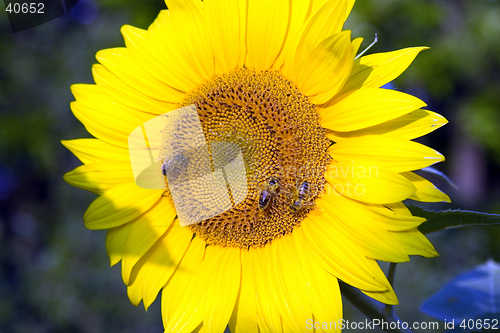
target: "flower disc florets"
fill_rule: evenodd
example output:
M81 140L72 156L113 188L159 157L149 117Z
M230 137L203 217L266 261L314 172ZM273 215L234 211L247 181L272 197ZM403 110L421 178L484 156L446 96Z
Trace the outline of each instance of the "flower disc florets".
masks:
M319 125L318 116L314 105L290 82L277 72L270 71L258 72L247 69L240 69L227 74L215 77L209 82L201 86L186 98L183 105L195 104L207 143L227 142L237 145L241 150L245 164L248 193L245 199L231 209L219 215L189 226L198 235L211 244L244 248L262 246L283 235L291 233L309 211L313 208L315 199L323 192L325 169L331 159L326 152L329 142L325 135L325 130ZM291 208L292 203L298 200L299 209ZM304 189L306 181L308 189Z

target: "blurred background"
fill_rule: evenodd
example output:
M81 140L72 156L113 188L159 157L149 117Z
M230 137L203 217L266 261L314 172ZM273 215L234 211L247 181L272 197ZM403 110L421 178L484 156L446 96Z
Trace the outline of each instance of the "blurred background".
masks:
M73 99L69 86L75 83L93 83L91 69L97 51L106 48L125 46L119 30L124 23L146 29L165 5L162 0L80 0L77 6L63 16L42 25L14 34L11 30L4 5L0 4L0 331L18 333L73 332L78 333L121 332L163 332L158 299L148 311L130 304L121 278L119 265L111 268L104 247L105 231L89 231L84 227L82 216L95 195L67 185L61 176L81 164L59 141L90 136L71 113L69 105ZM407 71L393 83L393 88L415 95L428 103L428 109L444 115L451 123L419 140L445 154L447 161L435 166L459 186L458 191L435 176L427 177L450 196L453 203L425 205L432 209L468 209L500 214L500 56L500 0L358 0L345 27L353 31L353 37L365 37L362 49L372 42L374 34L378 33L379 41L368 53L384 52L412 46L430 46L430 50L421 53ZM500 262L500 228L450 230L429 236L441 257L431 259L413 257L411 261L397 266L395 289L401 303L395 311L406 322L436 320L418 311L419 305L453 277L491 258ZM364 316L345 301L345 318L354 321L364 320Z

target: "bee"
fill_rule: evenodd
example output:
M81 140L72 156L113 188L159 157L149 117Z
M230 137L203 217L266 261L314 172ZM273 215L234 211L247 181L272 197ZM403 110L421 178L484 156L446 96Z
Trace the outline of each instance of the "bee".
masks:
M167 175L167 171L169 168L169 163L165 162L163 163L162 163L161 167L163 176L166 176Z
M307 181L303 181L298 187L294 187L293 189L292 198L292 203L289 207L290 211L294 213L296 213L302 209L303 209L306 204L307 199L308 199L310 187L309 188L309 184Z
M269 204L273 198L276 194L280 187L280 186L277 179L273 177L271 177L268 182L267 186L262 190L260 194L258 203L259 209L263 211L264 210L269 206Z
M161 165L161 169L163 176L168 177L171 181L175 181L179 176L182 171L186 166L186 159L184 155L182 154L178 154L180 155L170 156L169 158L165 159Z

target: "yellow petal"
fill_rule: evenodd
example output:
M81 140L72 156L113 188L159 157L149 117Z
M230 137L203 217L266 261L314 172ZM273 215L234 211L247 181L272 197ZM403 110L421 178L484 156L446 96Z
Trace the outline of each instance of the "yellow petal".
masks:
M341 88L344 84L352 68L352 46L350 40L350 31L344 31L327 38L317 46L303 64L297 64L296 81L297 85L303 94L310 96L312 104L322 104L334 96Z
M294 252L298 259L306 280L311 307L314 317L314 321L321 322L336 322L342 318L342 301L339 287L337 279L320 266L317 262L309 259L307 248L310 245L304 242L302 235L292 235Z
M333 34L340 31L342 25L346 18L340 20L343 16L340 10L351 6L349 3L354 1L349 0L346 7L345 0L305 0L307 1L293 2L291 5L291 16L289 29L286 41L280 57L275 64L275 69L280 69L285 76L293 79L294 75L293 72L302 67L313 49L318 46L321 41ZM295 59L300 43L301 45L300 50L305 52ZM303 33L308 30L307 36ZM302 64L297 63L298 58Z
M78 102L71 102L71 109L76 118L82 122L88 132L97 138L109 144L118 146L123 148L127 148L128 136L137 124L131 123L129 118L120 119L88 108L82 107Z
M75 155L81 161L85 164L102 161L103 160L115 162L130 162L128 149L112 145L97 139L76 139L74 140L62 140L61 143Z
M127 106L117 103L99 87L95 85L78 84L71 86L71 90L77 101L71 103L71 108L74 114L84 125L89 132L99 139L110 144L125 148L128 148L128 136L136 127L154 117L153 115L132 109Z
M427 219L421 217L413 216L411 214L403 203L397 203L381 205L358 203L363 205L370 217L378 223L383 223L383 228L392 231L403 231L415 228Z
M131 225L130 235L127 240L124 247L124 253L122 263L122 277L125 284L129 286L131 272L135 265L167 230L172 223L176 215L175 208L169 198L162 198L162 200L152 207L148 212L132 222Z
M298 46L295 56L295 66L302 66L308 61L309 57L318 46L326 39L331 36L340 32L344 23L347 4L345 0L335 0L331 1L328 1L320 8L318 10L309 21L301 35L301 39Z
M268 279L268 270L267 261L271 259L271 251L260 248L254 248L250 257L252 264L252 270L255 286L257 305L257 311L258 315L257 319L260 330L264 332L283 332L282 323L280 314L274 300L275 295L271 291Z
M451 202L449 196L442 192L435 186L430 182L424 178L412 172L401 173L402 175L412 182L416 188L416 192L411 195L409 199L426 202Z
M311 14L309 15L313 15L328 1L332 1L330 0L308 0L309 3L310 1L310 10Z
M113 48L99 51L96 56L97 60L119 79L134 89L145 95L157 100L176 104L180 103L184 97L184 92L174 89L163 82L157 79L139 66L139 65L132 57L128 48Z
M131 226L130 224L124 224L124 225L117 227L112 228L108 230L106 237L106 248L108 255L110 259L110 266L113 266L118 263L122 259L123 251L124 246L130 232Z
M202 322L204 317L207 293L214 272L218 269L223 253L219 247L209 245L206 249L204 259L198 266L192 275L184 290L182 297L180 297L174 310L165 326L165 332L190 332Z
M429 47L412 47L390 52L373 54L362 57L355 61L350 76L342 90L338 95L338 100L346 96L344 95L361 88L378 88L398 77L413 61L419 52ZM338 102L335 99L332 103Z
M273 69L280 70L287 73L289 72L290 68L293 68L293 64L297 47L300 41L305 25L306 20L310 14L309 9L312 4L310 0L305 0L303 1L292 1L289 5L290 14L289 23L285 40L282 50L273 65ZM284 65L287 69L287 70L281 69Z
M269 245L263 251L270 251L270 260L267 261L267 270L270 289L274 297L275 304L279 310L282 317L283 325L293 331L301 332L304 324L308 318L312 318L312 313L309 305L310 303L307 291L307 283L300 263L297 259L296 248L293 247L292 240L292 235L287 235L280 239L276 239Z
M447 123L447 120L442 116L431 111L419 109L399 117L380 124L354 131L346 132L338 132L327 129L327 137L336 142L350 138L368 135L382 135L410 140L423 136L439 128Z
M163 195L163 190L151 190L140 188L134 183L130 183L113 188L106 192L91 203L84 215L84 219L86 227L93 230L100 229L106 229L118 226L131 221L151 208L159 199Z
M176 40L172 40L175 35L172 25L163 23L161 12L159 16L147 31L145 30L126 25L122 27L121 32L124 38L127 48L136 62L150 74L166 84L180 91L188 92L195 88L198 83L201 83L201 79L193 70L187 60L183 58L175 44Z
M254 255L253 250L249 249L250 250L241 250L241 266L242 270L241 277L241 284L239 294L236 303L234 311L228 325L232 333L251 333L258 332L257 319L257 304L256 293L252 271L253 271L251 256Z
M241 0L205 0L203 4L204 14L212 41L215 60L217 66L221 69L217 72L223 73L227 73L232 70L243 66L246 54L246 45L245 41L246 31L246 13L245 2Z
M193 67L202 79L208 80L211 79L215 72L214 55L210 36L203 15L202 2L198 0L164 0L168 8L178 43L176 46L180 48L185 58L189 60ZM174 39L174 36L169 37Z
M419 255L425 257L435 257L439 255L435 250L433 246L427 238L416 228L414 229L401 232L392 232L400 244L405 248L406 252L410 255Z
M354 245L361 249L365 256L373 259L394 262L403 262L410 261L404 249L391 234L385 229L385 225L378 222L362 204L353 200L344 197L340 195L324 195L316 200L316 204L319 210L326 213L320 216L324 219L322 226L324 234L335 234L349 239ZM331 186L327 185L326 188L327 193L331 190Z
M391 305L395 305L399 304L399 302L396 295L394 291L391 286L391 288L385 291L379 292L368 291L362 290L361 291L368 296L380 302Z
M342 241L333 238L331 233L325 232L323 219L330 218L326 213L319 218L310 213L297 229L293 232L303 233L305 242L309 244L310 255L326 270L333 275L347 283L352 285L357 288L366 290L383 291L388 288L388 283L384 275L376 263L374 264L361 252L361 248L351 242L349 238L343 237ZM328 225L332 226L335 222L333 221Z
M337 0L310 0L311 4L311 10L310 10L312 14L316 13L327 1L339 1ZM354 6L355 0L347 0L346 12L345 14L344 21L347 19L350 14L351 11L353 6ZM342 0L340 1L344 1L346 0Z
M351 12L353 7L356 0L347 0L348 6L347 4L347 9L345 19L346 21Z
M104 92L118 102L129 107L145 112L155 114L163 114L177 108L177 104L157 100L143 94L124 82L116 76L114 75L102 65L93 65L93 76L96 83Z
M352 42L352 54L354 55L358 53L359 48L361 45L363 41L363 38L360 37L355 39Z
M229 248L221 248L222 255L221 259L216 268L212 273L211 280L207 291L205 309L203 322L204 326L208 332L223 332L227 325L234 308L237 296L240 289L241 263L240 255L241 249Z
M203 333L207 332L207 331L204 325L202 324L204 323L200 323L192 332L193 333Z
M376 88L358 90L339 102L328 107L320 110L320 125L334 131L353 131L376 125L404 115L410 112L418 109L427 105L422 100L407 94L393 90Z
M330 147L328 151L334 160L342 160L346 159L351 160L363 160L373 162L379 165L383 165L398 173L420 169L444 160L444 156L435 150L418 143L401 139L382 136L369 135L363 137L351 138L348 140L343 140Z
M124 162L98 162L80 166L73 170L67 173L63 176L64 180L73 186L81 188L98 194L102 194L107 191L113 188L124 184L133 183L134 179L130 163Z
M288 25L289 11L289 1L283 0L276 0L272 1L251 1L248 3L247 42L247 56L246 67L258 70L266 70L272 67L278 56L282 48L284 43Z
M174 272L184 256L192 238L192 233L189 229L181 228L178 222L173 224L169 231L161 236L161 237L145 255L141 257L134 267L128 284L127 291L130 301L137 306L142 299L146 310L156 298L159 291L163 287ZM124 260L129 253L124 253ZM131 235L128 237L138 237L138 235Z
M162 291L161 310L165 328L166 327L177 307L178 302L182 297L185 289L194 273L202 261L205 251L206 243L198 237L194 237L191 242L182 260L177 269ZM200 315L199 319L200 323L202 319Z
M400 203L387 204L383 206L387 208L391 211L398 215L407 217L408 216L412 216L412 214L409 209L408 209L404 203L400 202ZM423 221L425 221L426 220L423 218L420 219L424 219Z
M381 204L398 202L406 199L416 191L415 186L408 179L397 173L383 166L358 160L354 161L343 160L345 161L334 162L328 167L325 176L326 180L331 184L334 191L331 195L341 195L364 202Z

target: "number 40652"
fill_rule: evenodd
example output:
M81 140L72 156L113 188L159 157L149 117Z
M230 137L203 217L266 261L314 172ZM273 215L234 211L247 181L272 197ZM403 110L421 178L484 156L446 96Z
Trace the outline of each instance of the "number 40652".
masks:
M470 320L463 319L459 327L463 329L474 330L481 330L482 328L487 329L498 330L499 328L498 323L499 325L499 320L497 319L468 319Z
M44 3L13 3L15 4L9 3L7 7L6 8L6 12L11 13L19 14L20 13L30 13L43 14L44 12Z

